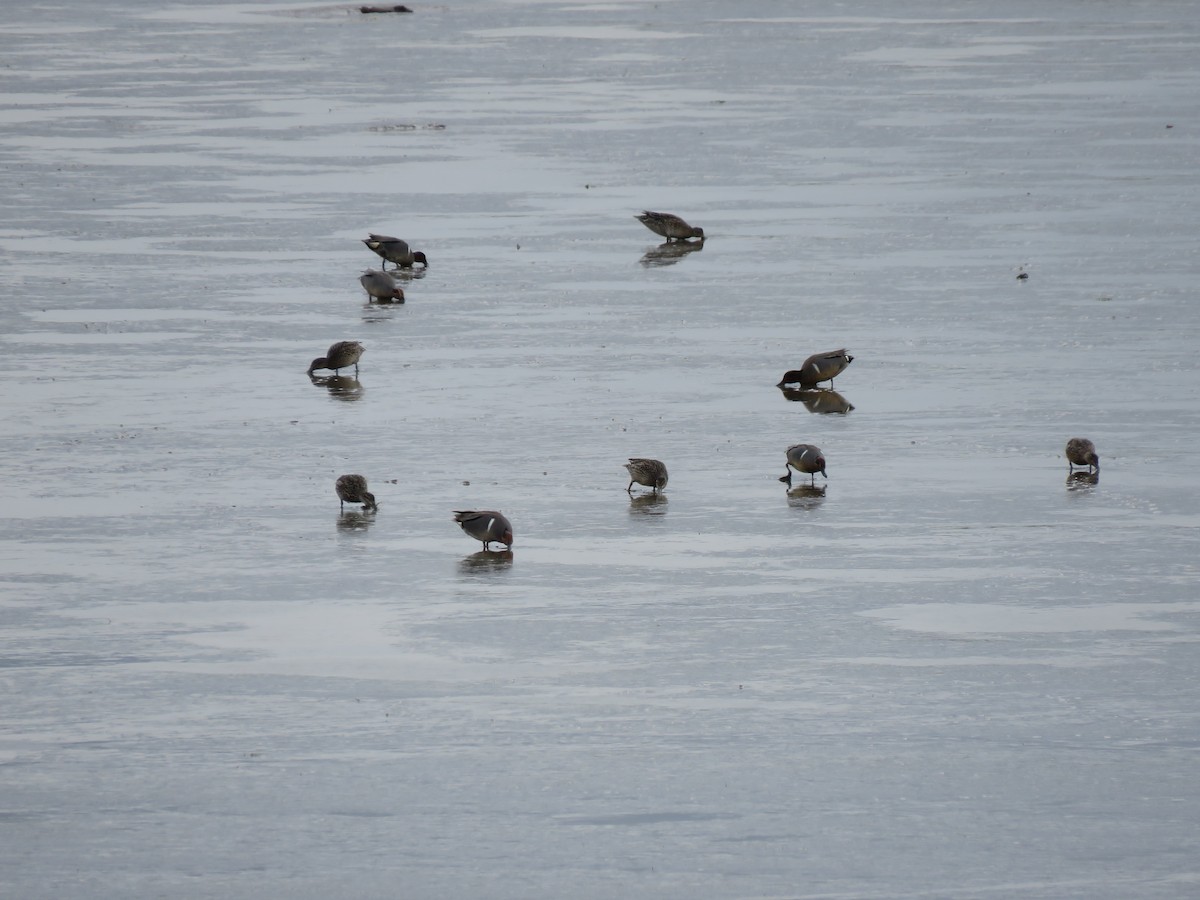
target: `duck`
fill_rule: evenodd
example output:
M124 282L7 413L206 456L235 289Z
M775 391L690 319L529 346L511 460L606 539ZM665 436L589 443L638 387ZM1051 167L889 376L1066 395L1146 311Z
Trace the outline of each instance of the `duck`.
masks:
M501 512L493 510L467 510L465 511L454 511L454 519L465 533L483 543L483 549L487 551L491 542L505 543L506 549L511 549L513 542L513 530L510 521Z
M843 348L838 350L815 354L807 358L800 369L787 371L776 387L794 384L798 384L803 387L814 387L821 382L828 381L832 384L834 378L844 370L855 358Z
M664 489L668 482L668 473L666 465L659 460L644 458L630 458L628 463L624 465L628 472L631 480L626 492L631 494L633 483L651 487L656 494Z
M792 482L792 469L811 476L811 484L815 485L815 474L819 472L827 480L826 467L826 461L821 450L813 444L798 444L788 447L786 452L787 464L787 469L784 476L778 479L790 486Z
M1089 438L1073 437L1066 443L1065 452L1069 465L1069 473L1076 465L1087 467L1089 472L1094 471L1098 473L1099 469L1099 461L1094 444Z
M642 214L633 216L650 230L669 240L684 240L694 237L704 241L704 232L702 228L691 226L679 216L672 214L645 210Z
M362 344L356 341L340 341L331 345L325 356L313 360L307 372L311 376L315 369L331 369L337 374L341 368L346 368L353 365L355 369L355 375L358 376L358 362L365 349Z
M363 239L364 244L384 260L392 262L401 268L412 268L416 262L425 267L429 266L425 255L421 250L411 250L409 245L405 240L390 236L370 233L367 239Z
M363 503L363 511L374 511L378 508L374 495L368 491L367 479L362 474L344 474L337 478L335 485L335 489L341 503L341 507L344 511L344 503Z
M368 294L369 300L404 302L405 296L403 289L398 286L392 276L385 271L368 269L360 277L360 283Z

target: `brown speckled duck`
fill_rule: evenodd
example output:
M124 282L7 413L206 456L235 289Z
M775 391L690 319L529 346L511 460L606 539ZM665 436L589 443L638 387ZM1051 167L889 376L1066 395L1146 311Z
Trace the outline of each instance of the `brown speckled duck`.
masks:
M482 542L484 551L488 550L491 542L505 543L507 549L511 549L513 542L513 532L511 523L501 512L493 510L454 511L454 519L466 534Z
M378 510L374 495L368 490L367 480L360 474L346 474L341 476L336 480L335 489L344 510L344 503L362 503L364 512Z
M834 378L839 374L855 359L843 349L815 354L808 358L799 369L787 371L777 386L782 387L786 385L797 384L803 387L813 387L824 381L828 381L832 384Z
M1087 467L1088 471L1099 472L1099 461L1094 444L1089 438L1072 437L1066 444L1065 452L1069 465L1069 473L1076 465Z
M356 341L340 341L331 345L324 357L314 359L310 365L307 374L311 375L315 369L330 369L337 373L341 369L353 365L355 369L355 375L358 376L358 362L365 349L362 344Z
M407 242L396 237L371 233L367 239L363 239L364 244L384 260L392 262L401 268L412 268L416 262L424 266L428 265L426 256L422 251L412 250Z
M652 487L654 494L662 491L668 483L668 473L666 465L657 459L637 458L630 458L628 463L624 466L627 470L631 479L626 493L632 493L632 487L635 482L641 485Z
M787 460L787 470L784 476L778 479L790 486L792 482L792 469L811 476L810 484L815 484L815 474L819 472L827 479L826 462L821 450L813 444L798 444L788 447L786 454Z
M634 217L653 232L660 235L668 240L685 240L694 237L704 241L704 232L702 228L690 226L686 221L674 214L650 211L646 210L641 214Z
M394 302L405 302L405 297L404 291L396 283L392 276L384 271L368 269L361 275L359 280L371 301Z

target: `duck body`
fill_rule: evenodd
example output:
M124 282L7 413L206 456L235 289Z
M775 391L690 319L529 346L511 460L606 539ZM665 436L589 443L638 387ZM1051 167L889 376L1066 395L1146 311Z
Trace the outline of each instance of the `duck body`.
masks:
M367 239L363 239L363 243L370 249L386 261L392 262L401 268L411 268L417 263L427 267L428 263L425 254L418 250L412 250L405 240L390 236L370 233Z
M1090 439L1075 437L1066 442L1065 453L1068 460L1070 472L1076 465L1087 467L1088 471L1099 471L1099 461L1094 444Z
M702 228L691 226L677 215L646 210L634 217L653 232L669 240L685 240L694 237L704 241L704 233Z
M800 369L787 371L777 386L781 387L792 384L798 384L802 387L814 387L822 381L831 381L855 359L843 349L815 354L806 359Z
M398 286L392 276L385 271L368 269L358 279L371 301L398 302L405 302L405 295L403 289Z
M505 543L506 549L511 549L513 542L513 532L511 523L501 512L493 510L468 510L466 511L454 511L454 519L466 534L482 542L484 550L488 550L491 542Z
M373 511L378 509L374 495L369 491L366 478L360 474L346 474L339 477L335 483L335 489L344 510L344 503L359 503L363 505L364 511Z
M628 463L624 466L627 470L631 479L626 493L631 493L633 484L635 483L652 488L655 494L665 489L668 482L668 473L666 465L659 460L644 458L630 458Z
M324 357L314 359L310 365L307 374L311 375L315 369L330 369L337 373L340 369L354 365L356 377L358 373L358 362L365 349L362 344L356 341L340 341L331 345Z
M788 447L786 452L787 464L787 472L779 480L790 485L792 478L792 469L811 476L811 483L815 485L815 474L819 472L823 477L827 478L826 469L826 461L821 450L813 444L798 444Z

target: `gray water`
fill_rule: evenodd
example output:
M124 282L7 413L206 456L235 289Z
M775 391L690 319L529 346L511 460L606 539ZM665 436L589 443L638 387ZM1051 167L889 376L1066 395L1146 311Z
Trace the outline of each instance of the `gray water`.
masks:
M804 898L1186 898L1200 890L1198 583L1200 8L1191 2L1065 3L416 3L413 15L360 15L354 6L67 0L7 6L0 32L0 147L4 474L0 510L0 893L7 897ZM401 235L430 256L400 305L368 305L356 277L379 262L359 241L370 231ZM856 358L827 394L796 403L773 385L811 353L845 346ZM451 521L461 508L502 508L515 524L513 553L485 553ZM707 231L704 245L670 252L632 217L645 208L676 212ZM779 484L787 445L817 443L829 461L822 492ZM366 345L357 381L309 381L307 363L343 338ZM627 456L659 457L672 473L662 500L625 492ZM340 514L332 483L344 471L366 474L381 504L377 515ZM1062 445L1077 433L1097 442L1099 481L1069 480Z

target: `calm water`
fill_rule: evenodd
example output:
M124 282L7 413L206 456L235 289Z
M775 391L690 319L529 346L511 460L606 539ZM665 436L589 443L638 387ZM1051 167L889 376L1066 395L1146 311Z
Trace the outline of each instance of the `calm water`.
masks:
M69 1L11 7L0 30L1 333L7 358L0 516L0 893L14 897L1187 898L1200 890L1198 491L1200 284L1200 10L1192 2L887 4L461 2L379 17L332 5ZM356 277L378 261L359 241L370 231L402 235L431 258L401 306L368 306ZM829 394L795 403L773 385L811 353L845 346L856 358ZM512 555L486 555L452 523L453 509L503 508L517 531ZM668 253L632 216L644 208L677 211L710 235L703 248ZM357 384L310 382L307 363L342 338L366 344ZM830 463L823 493L780 485L787 445L818 443ZM625 494L627 456L666 460L672 480L661 502ZM381 504L377 516L340 515L332 481L346 471L366 474ZM1103 459L1099 483L1068 482L1062 446L1075 433L1093 438Z

